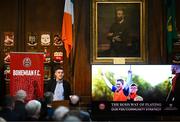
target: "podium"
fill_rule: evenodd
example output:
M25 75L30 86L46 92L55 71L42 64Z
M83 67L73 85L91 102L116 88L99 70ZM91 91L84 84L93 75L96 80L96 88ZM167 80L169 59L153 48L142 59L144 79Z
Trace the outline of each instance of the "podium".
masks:
M60 106L65 106L69 108L69 100L60 100L58 101L53 101L51 105L52 105L52 108L55 109L59 107Z

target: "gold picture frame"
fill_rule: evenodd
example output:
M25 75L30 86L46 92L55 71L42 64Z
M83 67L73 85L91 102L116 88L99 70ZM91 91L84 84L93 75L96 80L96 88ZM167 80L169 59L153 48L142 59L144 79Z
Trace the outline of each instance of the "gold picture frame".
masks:
M91 6L91 41L92 39L91 48L91 58L92 64L146 64L148 59L147 58L147 16L147 0L93 0ZM122 25L120 25L116 23L120 23Z

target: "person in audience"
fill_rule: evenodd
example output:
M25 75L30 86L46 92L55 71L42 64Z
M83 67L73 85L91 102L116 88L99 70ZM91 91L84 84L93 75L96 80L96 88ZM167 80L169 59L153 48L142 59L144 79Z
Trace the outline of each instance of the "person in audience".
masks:
M6 120L4 118L0 117L0 122L6 122Z
M53 112L54 114L54 109L52 107L53 97L53 93L51 92L45 92L44 95L44 99L41 104L42 104L41 111L41 115L40 120L46 120L44 121L51 120L52 120Z
M71 87L69 82L65 80L64 79L64 70L61 68L57 68L55 71L54 76L55 74L55 78L50 80L49 82L48 80L47 90L45 91L49 91L54 93L53 100L53 101L62 100L69 100L69 97L71 93Z
M27 112L27 116L26 120L29 121L35 121L39 120L41 107L41 103L39 101L35 100L30 100L25 106L25 108Z
M68 115L69 110L70 112L69 108L68 108L64 106L60 106L54 111L53 120L57 121L61 121L65 119L64 118Z
M80 120L85 121L91 121L90 116L90 115L87 111L81 110L79 105L80 99L78 95L70 95L70 111L68 115L70 115L77 116Z
M27 96L26 91L22 90L18 90L15 96L15 100L16 98L15 103L15 109L14 107L15 112L19 114L20 115L20 119L23 120L27 119L26 118L25 102L25 100Z
M63 122L82 122L79 117L72 115L68 115L64 118Z
M75 95L71 95L69 96L70 98L70 105L73 107L79 107L79 104L80 100L79 96Z
M3 103L3 107L1 111L0 112L0 117L4 118L6 121L16 121L20 120L20 118L18 114L14 111L14 105L15 105L13 97L12 97L8 95L6 95L4 100Z
M136 84L134 83L133 82L130 86L130 92L128 96L128 101L143 101L143 98L137 94L138 88Z
M177 109L180 109L180 103L179 105L180 101L180 94L179 96L180 90L180 65L172 65L171 68L172 74L173 74L175 75L172 80L172 87L166 99L166 102L169 104L173 104L173 107L177 107Z
M76 116L77 117L82 121L90 122L91 121L90 114L87 112L83 110L75 109L74 110L70 110L68 114L69 117L69 115L72 116Z

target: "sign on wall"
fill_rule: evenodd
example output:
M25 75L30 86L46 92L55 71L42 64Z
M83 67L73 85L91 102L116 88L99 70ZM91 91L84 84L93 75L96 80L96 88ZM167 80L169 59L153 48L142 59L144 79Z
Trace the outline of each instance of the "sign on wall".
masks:
M27 93L27 100L35 99L43 97L44 89L44 66L43 61L44 63L44 57L42 53L30 53L24 52L26 53L12 52L14 53L10 53L11 60L10 67L10 93L13 97L15 95L17 91L21 89L26 91Z

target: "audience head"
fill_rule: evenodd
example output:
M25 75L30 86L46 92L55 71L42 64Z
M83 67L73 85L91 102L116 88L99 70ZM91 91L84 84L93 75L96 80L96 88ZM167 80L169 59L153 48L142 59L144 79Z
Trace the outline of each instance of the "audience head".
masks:
M59 121L63 120L70 110L68 110L70 109L64 106L59 106L54 112L53 118L54 120Z
M70 96L70 101L72 105L77 105L78 104L80 99L79 96L75 95L70 95L69 98Z
M77 117L82 121L88 121L86 122L91 121L89 113L85 111L81 110L72 110L67 114L71 116L76 116Z
M52 103L53 99L53 93L51 92L45 92L44 95L45 102L48 104Z
M6 122L6 120L4 118L0 117L0 122Z
M25 108L27 112L28 116L38 116L40 113L41 107L41 103L39 101L35 100L30 100L25 106Z
M77 116L69 115L65 117L63 121L64 122L82 122Z
M17 101L18 100L19 100L24 102L26 97L27 97L26 91L22 90L18 90L16 93L16 97L15 95Z

